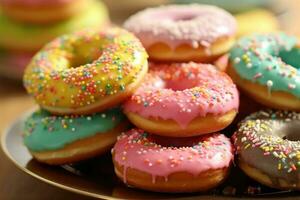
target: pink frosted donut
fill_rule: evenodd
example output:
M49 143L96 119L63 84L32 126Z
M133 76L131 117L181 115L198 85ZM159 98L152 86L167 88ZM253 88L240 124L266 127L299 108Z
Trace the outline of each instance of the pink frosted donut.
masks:
M158 64L151 63L149 73L145 81L129 100L124 103L124 111L130 121L138 127L151 133L155 133L163 136L176 137L181 137L194 136L218 131L224 128L230 124L234 118L237 112L239 104L239 95L236 87L228 75L223 72L218 71L214 66L206 64L200 64L191 62L189 63Z
M222 182L226 176L231 162L233 158L232 147L229 139L222 134L213 134L200 137L175 139L162 137L148 134L141 130L132 129L119 137L117 142L112 150L115 171L118 177L122 179L124 183L143 189L154 191L169 192L182 192L203 191L214 187Z
M33 53L29 53L11 52L2 52L0 55L0 71L1 75L9 78L14 79L21 80L26 66L28 65L32 58L34 54Z
M124 27L135 34L141 41L149 53L150 59L166 61L209 61L223 54L229 50L233 44L237 26L234 17L226 11L214 6L194 4L188 5L170 5L153 8L149 8L139 12L131 17L124 23Z

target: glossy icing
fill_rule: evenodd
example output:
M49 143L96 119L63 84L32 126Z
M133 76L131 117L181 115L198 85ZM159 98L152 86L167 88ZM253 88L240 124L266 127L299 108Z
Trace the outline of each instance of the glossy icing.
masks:
M274 1L272 0L243 0L238 2L238 4L236 0L171 0L171 2L180 3L191 3L208 4L215 5L235 13L236 12L241 12L249 10L254 8L261 7L265 7L270 6L268 5Z
M217 115L226 113L232 110L238 110L239 102L239 97L237 89L235 85L227 74L219 71L212 65L191 63L155 64L151 63L149 67L150 69L149 74L146 78L144 83L140 87L128 101L124 103L124 112L134 112L146 118L152 117L165 120L170 119L174 120L183 128L187 126L195 117L203 117L209 114Z
M299 183L300 178L300 141L299 143L300 114L295 112L268 110L264 110L252 114L242 121L239 125L238 129L233 136L234 143L239 159L241 159L249 165L257 169L271 178L274 185L278 184L278 178L286 180L289 183Z
M100 2L95 1L89 6L85 12L79 13L76 15L60 22L48 25L37 25L18 23L12 20L7 17L0 11L0 46L5 47L9 49L20 49L30 51L35 51L40 49L44 45L51 40L63 34L64 34L87 28L100 28L104 26L108 21L108 15L106 7ZM23 39L25 38L35 38L33 39Z
M167 182L168 176L177 172L186 172L196 176L205 171L225 168L229 166L233 158L231 141L222 134L213 134L200 137L188 138L190 145L186 146L184 145L180 146L182 139L176 142L179 146L170 146L157 144L155 138L156 136L148 134L141 130L133 129L123 134L119 138L112 151L115 162L122 166L124 170L123 174L124 182L126 182L126 170L130 168L151 174L152 176L153 183L155 183L156 177L164 177ZM166 138L160 140L166 142Z
M113 28L108 28L102 31L92 30L86 30L71 34L62 36L54 40L47 45L38 53L35 56L25 70L24 79L24 85L29 94L33 95L38 104L44 107L67 108L78 109L95 103L108 96L124 92L129 85L142 75L147 67L147 54L138 39L132 34L120 28L115 27Z
M270 91L282 91L290 93L300 98L300 74L299 67L300 60L298 47L296 47L297 42L296 38L287 35L283 33L266 34L247 36L240 39L230 53L230 62L234 69L239 75L242 78L268 87ZM294 66L288 65L293 64Z
M182 44L188 44L196 48L200 46L204 47L208 47L217 40L224 37L233 36L236 31L236 22L233 16L224 10L214 6L193 4L188 5L170 5L153 8L148 8L132 16L124 23L124 27L135 34L141 41L146 49L157 42L167 43L170 47L175 48Z
M125 119L125 117L119 108L115 108L101 113L97 113L90 115L83 116L83 115L75 116L77 115L65 116L56 116L44 110L40 110L36 111L26 119L24 127L24 143L30 150L35 151L40 151L55 150L63 148L66 145L78 140L93 136L96 134L104 133L112 129Z

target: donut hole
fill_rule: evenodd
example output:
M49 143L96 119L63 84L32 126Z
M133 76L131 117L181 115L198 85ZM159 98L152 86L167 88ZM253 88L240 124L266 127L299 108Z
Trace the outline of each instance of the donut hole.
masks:
M293 121L286 124L279 130L278 131L280 137L287 140L292 141L300 141L300 136L299 132L300 128L300 122L298 121Z
M197 83L194 81L186 80L182 80L178 81L176 80L174 81L166 81L165 86L168 90L169 89L176 91L183 91L183 90L192 88L197 86Z
M197 137L187 137L181 138L183 137L178 138L174 137L167 137L156 135L150 135L151 141L152 141L164 147L190 147L194 146L199 143L200 139L200 138L196 136ZM195 142L196 141L198 142Z
M298 47L296 47L294 48L289 51L283 51L279 52L279 56L284 63L285 61L285 63L290 65L297 69L300 69L300 48Z
M87 44L82 47L79 47L75 46L73 50L72 56L70 59L70 68L76 68L84 65L91 64L96 60L98 60L100 56L101 58L102 52L101 48L100 50L99 47L99 46Z
M189 21L193 20L200 15L198 14L200 13L194 13L189 10L185 10L179 11L175 10L177 11L161 12L155 13L155 15L151 14L150 17L151 19L151 17L155 19L164 20L168 21L168 20L176 22L183 21Z
M191 14L187 13L187 14L182 15L184 14L179 15L181 14L177 15L174 15L172 19L174 21L190 21L196 18L196 15Z

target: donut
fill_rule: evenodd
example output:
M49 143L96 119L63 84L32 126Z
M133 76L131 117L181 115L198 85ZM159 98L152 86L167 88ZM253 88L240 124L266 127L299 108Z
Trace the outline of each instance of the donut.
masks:
M213 6L192 4L193 5L169 5L156 8L149 8L139 12L131 17L124 23L124 27L135 34L139 38L149 54L150 59L158 61L162 61L185 62L190 61L205 62L209 62L214 60L221 55L227 52L233 45L235 40L236 22L233 16L221 9Z
M249 35L255 33L264 33L277 32L279 29L279 22L275 15L270 11L266 9L259 8L256 9L250 10L246 12L240 13L235 15L237 21L238 27L237 36L240 37L247 35Z
M229 125L233 120L236 115L239 104L239 95L236 87L228 75L223 72L218 71L214 66L207 64L200 64L192 62L188 63L157 64L153 63L149 65L150 71L144 82L132 96L123 105L125 113L131 122L138 127L148 132L164 136L175 137L187 137L219 131Z
M217 133L201 137L173 139L169 138L161 138L157 136L148 134L142 130L133 129L118 137L118 139L112 151L114 167L116 175L126 184L141 189L159 192L173 192L171 193L188 192L205 191L215 187L221 183L228 175L230 165L233 158L231 141L223 135Z
M2 50L0 50L0 64L1 62L0 68L0 72L1 76L4 76L11 79L18 80L22 80L23 75L25 68L31 60L34 54L33 53L23 52L13 52Z
M289 36L283 33L276 33L271 34L258 34L242 37L232 49L230 53L230 63L228 69L228 73L237 85L247 94L260 103L273 108L292 110L300 110L300 73L298 69L300 67L299 63L300 51L295 37Z
M259 182L270 187L280 189L289 189L300 190L300 146L299 139L300 117L300 113L291 111L271 110L261 110L261 111L251 114L240 123L238 128L233 137L234 144L238 158L239 167L250 177Z
M76 115L56 116L44 110L38 110L32 113L25 121L23 138L25 146L26 146L35 159L41 162L53 165L58 165L76 162L93 157L106 152L112 147L120 133L126 130L128 124L125 119L126 119L119 108L114 108L101 113L96 113L89 115Z
M23 23L19 23L6 17L0 10L0 48L17 51L28 52L34 52L38 50L43 47L46 43L59 36L63 34L72 32L87 28L96 28L100 29L104 27L108 22L108 15L107 10L101 2L96 1L88 6L86 12L82 12L66 20L52 24L48 25L34 25Z
M23 81L28 93L32 95L40 106L44 109L56 114L86 114L103 111L110 107L113 107L129 97L140 84L147 72L148 67L147 60L147 54L138 39L132 34L122 29L116 28L108 28L103 31L93 30L86 30L62 36L54 40L48 44L39 52L35 55L30 63L25 70Z
M53 0L49 1L41 0L0 0L0 5L2 10L5 15L12 19L23 23L40 24L46 24L55 22L66 19L78 13L79 12L83 12L85 9L93 0Z

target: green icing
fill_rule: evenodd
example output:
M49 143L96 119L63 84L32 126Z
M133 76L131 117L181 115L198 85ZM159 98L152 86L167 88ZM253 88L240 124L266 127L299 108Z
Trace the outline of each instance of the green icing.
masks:
M44 110L39 110L33 113L27 118L25 122L24 133L24 143L30 150L35 151L39 151L56 150L62 148L66 145L75 141L92 136L98 133L103 133L108 131L112 129L125 119L124 115L119 108L114 108L101 113L96 113L91 115L85 116L82 115L78 116L55 116Z
M268 87L270 91L281 91L288 92L300 98L300 50L296 47L297 39L294 37L289 36L283 33L274 33L272 34L268 34L260 35L256 34L251 36L247 36L240 39L230 52L230 61L235 70L240 76L242 78Z
M82 29L91 27L96 28L101 27L108 19L108 14L106 9L103 3L96 1L85 10L82 12L69 19L61 21L61 22L48 25L36 25L23 23L19 23L12 20L7 17L0 12L0 46L5 47L13 45L23 49L24 48L30 50L43 47L42 46L54 38L63 34L73 32Z
M294 48L290 50L292 51L282 51L279 53L279 57L286 63L298 69L299 71L300 67L300 48L294 47Z

